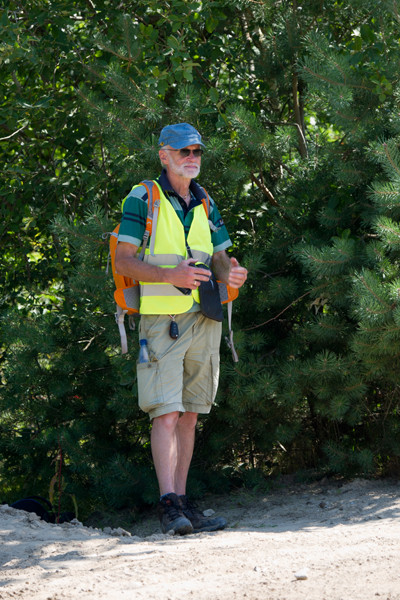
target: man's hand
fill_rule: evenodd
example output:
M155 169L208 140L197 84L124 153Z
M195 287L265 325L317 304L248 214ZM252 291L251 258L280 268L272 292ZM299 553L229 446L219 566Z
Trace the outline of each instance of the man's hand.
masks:
M188 288L193 290L198 288L202 281L208 281L211 275L211 271L208 270L201 267L196 267L194 263L196 262L195 259L187 259L182 261L175 267L171 269L164 269L167 272L166 277L167 281L177 287Z
M235 258L229 258L225 250L214 253L212 265L214 273L217 279L235 288L240 288L246 281L248 272L245 268L240 266L238 262Z
M230 260L230 268L228 281L228 285L234 288L239 288L246 282L248 272L246 268L240 266L237 260L233 256Z
M178 287L187 288L192 290L197 289L202 281L208 281L212 271L194 265L195 259L188 259L184 260L175 267L171 268L164 268L146 263L137 258L137 246L124 242L120 242L117 247L116 254L116 269L119 274L129 277L138 281L150 282L169 283Z
M188 288L192 290L197 289L202 281L208 281L211 275L210 270L195 266L195 259L187 259L180 262L176 267L170 268L164 268L143 262L136 257L137 247L128 243L120 242L117 247L116 258L116 264L117 272L121 274L139 281L152 282L169 283L177 287ZM241 267L235 258L229 258L225 251L219 251L213 255L213 271L217 278L235 288L240 288L245 282L247 278L247 269Z

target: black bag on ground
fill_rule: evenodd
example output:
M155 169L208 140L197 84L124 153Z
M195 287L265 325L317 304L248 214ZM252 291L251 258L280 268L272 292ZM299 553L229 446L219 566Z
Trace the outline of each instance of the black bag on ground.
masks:
M47 500L39 496L33 496L18 500L9 506L13 508L26 511L27 512L33 512L46 522L55 522L52 514L53 510L51 503Z
M26 498L18 500L9 506L16 509L34 513L40 517L44 521L50 523L56 523L56 516L52 504L46 499L40 496L31 496ZM76 517L73 512L63 512L59 518L58 523L69 522Z

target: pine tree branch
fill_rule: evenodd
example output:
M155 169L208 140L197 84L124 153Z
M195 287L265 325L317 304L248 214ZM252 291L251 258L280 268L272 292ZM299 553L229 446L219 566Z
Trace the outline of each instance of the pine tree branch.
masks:
M277 319L278 318L285 312L290 308L295 305L295 303L299 301L305 297L310 294L310 291L304 294L296 299L285 308L279 313L275 316L264 322L260 324L246 328L243 328L242 331L249 331L258 328L267 324Z
M270 126L284 126L295 127L298 129L299 137L302 138L304 143L306 154L305 158L308 156L305 137L304 138L304 133L301 126L302 125L297 122L279 121L273 121L263 120L263 123Z
M5 137L1 138L0 137L0 141L3 141L11 138L19 133L27 127L28 123L26 123L26 124L11 134Z
M384 224L385 223L380 223L379 226L381 232L386 234L390 234L394 237L391 239L395 238L400 239L399 230Z
M13 71L11 75L12 78L17 89L19 93L21 93L23 92L23 88L19 80L15 71Z
M264 194L268 199L271 204L279 208L279 205L272 193L266 186L264 182L260 179L252 172L251 173L251 179Z
M292 94L293 106L295 121L298 127L299 141L299 150L301 158L307 158L308 152L304 134L305 130L304 123L302 116L302 111L300 106L299 97L299 85L298 76L293 66L292 85ZM298 9L297 0L293 0L293 9L294 17L297 24L298 22L298 14L297 16Z
M129 46L128 49L129 56L126 56L116 51L112 48L107 46L102 42L97 40L97 44L103 51L108 52L121 60L129 65L134 67L139 75L143 75L143 73L139 70L134 61L134 57L132 56L131 55Z
M398 8L396 0L393 3L393 12L398 22L399 21L400 23L400 17Z
M252 170L251 173L251 179L263 193L267 198L271 205L276 207L281 210L284 218L292 222L290 218L284 215L283 211L281 207L270 190L267 187L262 179L262 174L259 179ZM245 123L237 117L237 118L245 128ZM242 150L247 157L246 151L242 147Z
M390 154L387 143L383 143L383 146L385 154L389 161L391 165L398 175L400 175L400 170L398 166L393 160Z
M252 79L254 78L255 66L254 59L249 57L253 54L252 50L252 46L253 42L249 32L249 25L247 19L247 11L243 11L245 12L239 15L239 20L242 30L242 34L245 39L245 44L250 52L248 52L249 58L248 62L249 66L249 70Z
M112 81L112 85L117 89L126 94L126 89L122 86L117 83L117 79L115 78L110 78L110 81ZM147 109L147 105L141 102L134 96L130 94L129 93L129 98L134 102L144 109ZM133 77L129 77L129 81L135 86L138 91L140 91L140 86L131 78Z
M131 16L135 18L138 22L143 24L143 25L147 26L149 25L149 21L154 25L159 19L158 20L158 15L149 15L149 19L147 20L145 19L136 12L135 13L134 9L130 8L129 13ZM124 9L124 4L125 3L121 2L121 8ZM159 15L166 19L166 15Z
M331 79L318 73L317 73L306 66L303 66L304 70L311 74L315 78L326 82L331 85L340 87L358 89L366 90L370 92L374 92L374 89L363 85L357 84L353 84L345 81L339 82Z
M282 169L286 170L289 175L293 177L295 177L295 175L293 171L284 163L279 163L282 168Z
M209 89L213 87L215 88L216 86L206 78L204 77L203 73L200 68L196 67L194 70L198 75L200 78Z
M306 143L304 135L304 123L301 117L301 113L299 100L298 77L294 72L292 82L292 90L293 104L295 119L296 123L298 127L299 139L299 148L300 154L302 158L307 158L308 154Z
M137 137L133 131L122 122L123 121L110 112L106 113L115 121L131 136L140 142L142 141L141 139ZM90 101L88 97L83 94L82 90L78 89L77 88L77 93L84 99L86 103L94 109L92 110L98 111L98 106L96 106Z
M392 310L396 307L395 303L391 305L388 304L379 297L370 287L367 283L364 277L361 277L360 280L373 297L388 310ZM382 314L381 312L375 311L374 314Z

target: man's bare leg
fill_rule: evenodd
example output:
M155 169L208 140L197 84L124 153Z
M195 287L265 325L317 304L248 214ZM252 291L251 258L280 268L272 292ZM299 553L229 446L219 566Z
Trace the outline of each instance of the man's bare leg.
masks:
M176 493L175 488L175 474L177 466L178 454L178 446L176 429L180 413L176 411L153 419L151 434L151 444L153 460L159 485L161 496L168 493Z
M189 468L192 460L195 438L195 429L197 421L197 413L189 412L185 412L179 419L176 427L177 447L177 461L175 475L175 493L178 495L182 495L186 494L186 485Z
M176 482L178 470L181 474L185 485L190 461L193 451L193 447L194 427L187 425L195 419L184 419L182 427L178 427L179 413L175 412L154 419L151 434L151 439L153 459L159 484L161 497L158 506L158 512L162 531L166 533L172 531L181 535L189 534L194 530L190 521L183 515L179 498L176 494ZM180 461L178 455L182 449L184 453L189 452L190 456ZM193 436L186 431L188 428L193 430Z
M186 494L186 483L189 469L193 454L195 435L195 429L197 421L197 413L187 412L180 417L178 412L173 412L154 419L152 424L151 441L153 460L159 484L160 494L173 493L180 495Z

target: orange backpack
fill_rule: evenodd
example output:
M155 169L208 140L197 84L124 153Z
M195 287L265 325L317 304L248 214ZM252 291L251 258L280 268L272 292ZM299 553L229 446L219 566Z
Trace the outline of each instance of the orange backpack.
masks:
M120 332L122 354L127 353L128 349L124 320L127 314L130 329L135 330L134 317L139 314L140 301L139 282L130 278L117 273L115 267L115 258L120 224L118 224L110 235L109 250L113 276L116 288L114 292L114 297L116 304L115 318ZM145 231L143 237L141 249L138 258L143 261L148 242L153 230L155 235L160 204L160 193L159 188L155 181L141 181L141 185L146 188L148 208ZM231 328L232 302L237 298L239 290L219 281L219 291L222 304L227 304L228 312L229 337L225 338L233 354L233 359L236 363L238 359L233 343L233 333ZM201 192L201 200L208 219L210 204L209 197L205 189L196 184L196 189ZM217 229L209 219L210 229L215 231Z

